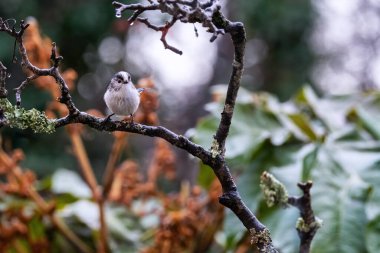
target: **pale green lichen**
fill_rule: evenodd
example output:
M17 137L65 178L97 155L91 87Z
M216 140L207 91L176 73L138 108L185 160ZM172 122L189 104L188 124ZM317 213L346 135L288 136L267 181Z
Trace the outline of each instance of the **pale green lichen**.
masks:
M271 207L277 204L282 204L280 205L286 206L288 201L288 193L284 185L279 181L271 174L267 172L263 172L261 176L260 185L260 187L264 195L264 199L265 199L268 206Z
M25 129L30 128L36 133L53 133L55 130L55 125L53 121L47 118L44 112L41 112L33 108L34 109L27 110L23 108L18 108L10 103L8 99L4 98L0 100L0 107L3 111L6 123L9 127L21 129Z
M136 128L140 131L138 132L143 134L146 133L146 130L142 125L138 124L137 123Z
M266 228L260 231L255 231L257 230L253 228L249 229L249 230L251 238L251 242L250 240L251 245L256 245L256 246L260 245L261 246L257 247L259 252L262 253L278 253L278 251L273 247L272 242L272 241L269 230Z
M218 141L215 139L214 139L211 146L210 151L213 159L214 158L215 158L220 154L219 145Z
M269 230L266 228L258 232L253 228L249 229L249 231L251 236L251 240L250 243L252 244L256 244L260 243L267 244L271 242L271 239Z
M315 221L310 224L305 223L304 219L300 217L300 218L297 219L296 225L296 229L302 232L308 233L310 230L314 229L318 229L323 225L323 221L317 217L315 217Z

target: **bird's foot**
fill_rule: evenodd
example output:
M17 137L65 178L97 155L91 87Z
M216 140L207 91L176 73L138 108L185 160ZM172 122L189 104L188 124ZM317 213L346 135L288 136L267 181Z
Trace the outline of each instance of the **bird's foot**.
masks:
M112 116L116 114L114 113L111 114L107 116L107 117L102 120L102 124L106 123L110 121Z
M128 116L130 117L125 117L121 120L123 123L136 124L134 122L133 115Z

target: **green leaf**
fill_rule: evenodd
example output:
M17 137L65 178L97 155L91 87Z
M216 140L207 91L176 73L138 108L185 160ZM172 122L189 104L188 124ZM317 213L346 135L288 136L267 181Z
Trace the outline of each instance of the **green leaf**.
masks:
M376 253L380 252L380 242L379 238L380 232L380 216L378 216L372 221L368 224L366 232L366 241L367 249L369 253Z
M42 239L46 237L45 228L44 224L43 223L42 217L38 216L36 217L34 217L28 224L28 229L29 233L28 234L30 239L32 243Z
M314 184L312 190L313 205L315 214L323 220L323 225L317 233L312 245L312 252L315 253L345 252L349 253L360 252L365 252L365 241L364 234L367 220L365 206L367 200L370 192L370 186L361 179L358 174L349 172L342 168L338 161L335 160L331 149L325 148L320 150L318 157L318 165L313 171Z
M262 213L265 215L260 216L260 220L267 226L271 233L275 247L281 250L282 253L291 253L298 252L299 248L299 242L297 233L296 228L296 223L299 213L297 209L293 208L269 208L263 205L260 209L260 213Z
M305 182L311 179L311 172L312 170L315 166L317 161L318 147L316 146L314 146L311 151L309 151L308 155L307 153L303 159L302 170L302 181Z
M201 186L205 189L209 189L211 185L211 184L215 178L215 175L211 167L202 163L201 163L198 175L198 179L197 181L200 186Z
M227 209L226 210L226 215L224 221L223 228L223 232L220 236L220 239L216 241L227 250L230 250L235 249L239 242L244 236L246 232L246 228L244 226L241 222L231 210Z
M59 215L66 218L74 217L76 218L88 227L89 229L94 230L98 230L100 226L99 221L99 216L98 207L96 203L86 200L80 200L68 205L66 205L64 209L60 210Z
M65 194L67 193L78 198L91 198L91 191L87 185L76 172L70 170L64 169L58 169L53 175L51 181L51 188L52 192L59 194Z
M206 148L211 146L211 144L213 140L213 136L218 126L218 123L216 118L212 116L208 116L199 121L193 137L193 140L198 144Z
M20 239L14 238L12 243L13 247L9 247L6 251L5 253L13 253L24 252L28 253L33 251L31 249L29 243L26 239Z
M350 115L355 117L356 116L363 126L372 136L378 140L380 140L380 127L378 123L380 119L379 115L380 111L380 110L374 114L369 113L366 109L360 106L356 108L353 108L351 112L350 111Z
M317 141L319 139L317 135L310 124L310 120L304 115L300 114L288 114L288 116L291 120L298 128L299 130L311 140L313 141Z
M293 100L283 103L268 95L255 95L252 102L237 103L232 126L226 144L228 163L232 171L237 174L236 180L241 195L249 207L269 228L276 246L284 253L296 252L299 241L295 231L295 225L298 215L298 210L291 208L284 210L277 208L269 208L263 205L259 184L260 174L265 170L271 173L286 186L289 195L300 195L300 190L296 187L299 181L313 180L311 192L313 209L316 216L323 220L323 226L318 230L312 245L312 253L348 252L380 252L379 245L374 241L379 228L378 222L380 215L380 141L380 129L377 124L380 120L380 103L379 94L358 94L350 96L334 96L318 98L310 88L305 88ZM244 235L239 232L243 227L231 224L241 224L232 213L227 213L225 225L220 239L229 250L237 245ZM207 124L217 126L218 117L209 117ZM197 127L196 134L206 135L201 127ZM275 141L278 134L280 141ZM215 129L206 133L212 134Z

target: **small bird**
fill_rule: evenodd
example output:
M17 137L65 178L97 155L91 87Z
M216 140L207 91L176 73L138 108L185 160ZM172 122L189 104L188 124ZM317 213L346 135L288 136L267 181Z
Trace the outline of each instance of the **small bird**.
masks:
M133 114L137 111L140 101L140 93L144 91L144 88L137 89L132 82L131 77L129 73L124 71L120 71L113 76L108 85L106 91L104 95L104 100L108 108L111 110L112 114L107 117L106 120L109 120L111 116L115 115L120 116L131 116L131 120L133 123Z

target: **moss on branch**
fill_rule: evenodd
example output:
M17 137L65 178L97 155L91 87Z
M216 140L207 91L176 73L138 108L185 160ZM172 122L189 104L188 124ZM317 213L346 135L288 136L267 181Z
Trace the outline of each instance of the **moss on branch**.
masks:
M0 100L0 107L3 112L3 116L5 117L4 122L8 126L13 128L24 129L30 128L36 133L53 133L55 130L55 125L53 121L47 118L44 112L39 111L35 108L28 110L23 108L19 108L11 104L8 99L4 98Z

